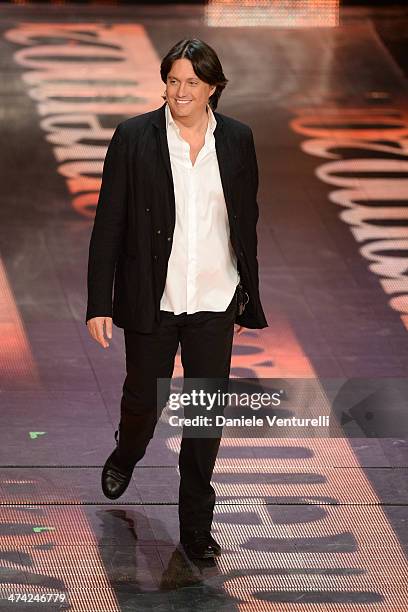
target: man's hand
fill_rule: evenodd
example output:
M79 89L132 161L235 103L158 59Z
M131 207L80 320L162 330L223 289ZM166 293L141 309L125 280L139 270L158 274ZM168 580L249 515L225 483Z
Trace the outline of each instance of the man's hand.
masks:
M110 347L104 336L104 328L106 333L106 337L110 339L112 338L112 317L95 317L87 321L87 325L90 335L105 348Z
M234 324L235 332L238 336L239 335L243 332L245 328L242 326L241 326Z

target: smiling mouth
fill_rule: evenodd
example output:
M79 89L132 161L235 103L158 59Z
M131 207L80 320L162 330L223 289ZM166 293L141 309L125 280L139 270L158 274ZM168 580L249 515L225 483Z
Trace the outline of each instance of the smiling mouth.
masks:
M176 103L181 104L186 104L192 101L190 100L180 100L176 99Z

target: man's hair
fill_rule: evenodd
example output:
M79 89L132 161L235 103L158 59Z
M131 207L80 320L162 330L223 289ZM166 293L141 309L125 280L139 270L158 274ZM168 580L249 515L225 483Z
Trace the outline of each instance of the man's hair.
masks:
M203 81L212 86L216 85L216 90L209 98L209 104L212 110L216 109L220 96L228 81L225 76L219 59L215 51L207 44L202 40L194 38L195 39L185 39L176 43L162 60L160 70L161 77L163 82L167 84L167 77L175 60L184 58L191 61L195 74Z

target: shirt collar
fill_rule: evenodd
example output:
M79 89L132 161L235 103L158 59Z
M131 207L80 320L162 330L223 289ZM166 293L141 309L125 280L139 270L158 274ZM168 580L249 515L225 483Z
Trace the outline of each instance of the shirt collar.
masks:
M212 134L216 128L217 122L213 112L208 103L207 105L207 109L209 116L209 120L208 124L207 133L209 130ZM179 128L174 120L167 102L165 107L166 123L166 129L168 129L169 125L173 125L175 129L179 132Z

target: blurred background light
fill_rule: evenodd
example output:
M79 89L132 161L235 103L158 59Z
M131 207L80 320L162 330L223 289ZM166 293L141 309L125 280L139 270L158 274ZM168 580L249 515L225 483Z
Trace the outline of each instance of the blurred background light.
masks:
M205 10L206 25L216 27L263 26L284 27L333 27L339 25L339 0L208 0Z

